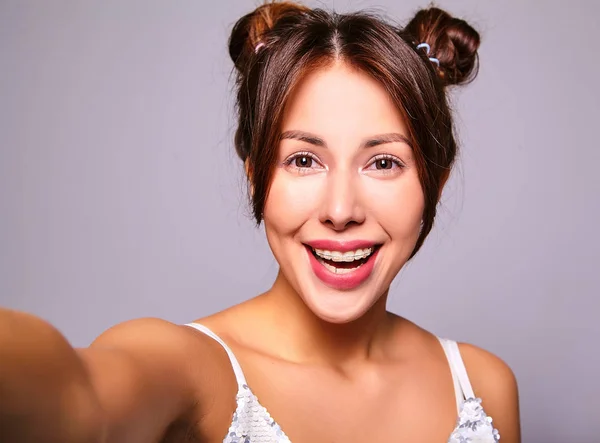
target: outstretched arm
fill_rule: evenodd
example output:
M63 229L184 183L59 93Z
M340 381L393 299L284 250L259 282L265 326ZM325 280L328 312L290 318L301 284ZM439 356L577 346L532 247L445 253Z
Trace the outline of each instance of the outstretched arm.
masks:
M195 387L188 375L190 342L181 327L156 319L136 320L119 325L102 334L88 349L74 349L56 329L41 319L22 313L0 309L0 440L4 443L54 443L87 442L94 443L143 443L160 441L169 426L189 413L195 406Z
M36 317L22 313L1 309L0 314L0 440L8 443L19 442L25 443L42 441L53 442L103 442L105 425L104 415L85 365L74 350L56 329Z

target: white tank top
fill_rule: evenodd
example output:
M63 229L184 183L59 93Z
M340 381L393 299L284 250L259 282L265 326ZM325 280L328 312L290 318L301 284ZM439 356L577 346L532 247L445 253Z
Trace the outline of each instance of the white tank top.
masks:
M266 408L262 406L247 384L241 367L234 354L224 341L205 326L195 323L186 325L192 327L214 339L224 348L231 362L238 386L238 391L236 397L236 407L230 427L223 443L292 443L285 433L269 413ZM450 365L456 396L458 415L456 427L448 439L448 443L497 443L500 438L498 431L492 427L492 418L487 415L481 405L481 399L475 397L456 341L438 338L443 348Z

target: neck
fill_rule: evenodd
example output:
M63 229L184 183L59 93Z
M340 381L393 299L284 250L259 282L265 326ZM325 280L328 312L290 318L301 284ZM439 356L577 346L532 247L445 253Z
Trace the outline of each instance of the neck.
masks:
M333 324L320 319L309 309L280 271L276 280L270 290L261 297L265 305L267 316L266 320L278 331L277 336L272 339L277 341L280 357L297 362L343 366L347 363L372 358L382 347L391 330L392 316L386 310L387 291L361 318L342 324Z

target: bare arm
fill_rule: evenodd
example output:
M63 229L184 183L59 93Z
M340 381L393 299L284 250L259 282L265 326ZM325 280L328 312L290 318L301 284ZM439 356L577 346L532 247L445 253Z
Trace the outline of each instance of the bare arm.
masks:
M460 349L476 395L482 399L484 409L488 415L492 417L494 427L499 431L502 443L521 443L521 437L519 403L517 381L510 367L498 357L478 347L468 344L460 344Z
M77 350L71 347L65 338L48 323L29 315L0 309L0 440L4 443L75 442L106 443L147 443L160 441L169 425L192 411L195 406L195 384L191 381L189 367L190 348L199 353L199 341L191 342L181 328L164 321L151 319L128 322L111 329L100 336L89 348Z
M96 339L89 348L78 350L86 365L97 396L103 408L108 426L108 442L142 443L159 441L170 424L198 410L196 400L200 394L201 366L194 363L194 355L204 355L201 341L190 341L191 334L186 334L182 327L157 319L142 319L124 323L109 330Z
M36 317L12 311L0 310L0 440L7 443L51 442L102 442L104 425L102 411L85 368L75 352L57 330Z

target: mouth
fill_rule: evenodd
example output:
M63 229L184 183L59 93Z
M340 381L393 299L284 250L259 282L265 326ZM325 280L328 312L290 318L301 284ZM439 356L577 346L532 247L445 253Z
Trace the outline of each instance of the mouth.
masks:
M344 252L319 249L309 247L311 252L317 261L325 267L330 273L341 275L350 273L356 270L365 264L374 253L379 246L374 246L367 248L357 249L353 251L348 251Z
M369 278L372 272L376 258L380 249L381 245L371 244L367 246L363 245L355 249L342 251L318 248L309 245L305 245L314 274L325 284L335 289L344 290L352 289L360 285Z

